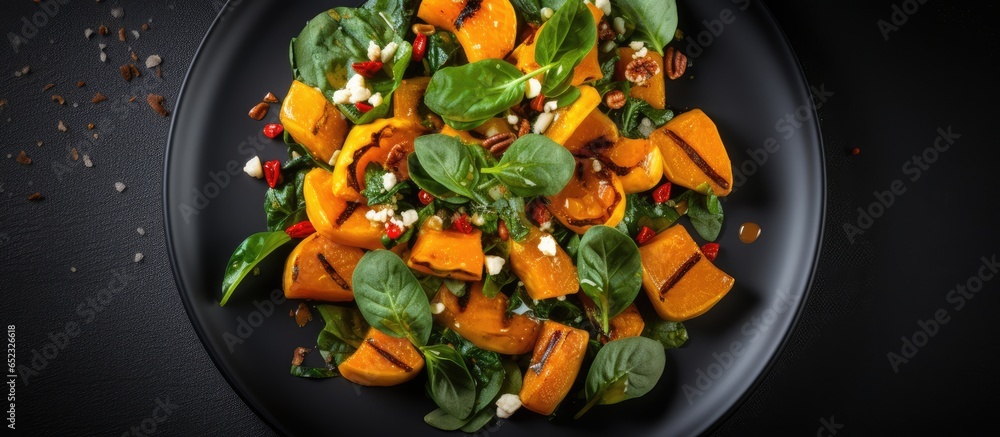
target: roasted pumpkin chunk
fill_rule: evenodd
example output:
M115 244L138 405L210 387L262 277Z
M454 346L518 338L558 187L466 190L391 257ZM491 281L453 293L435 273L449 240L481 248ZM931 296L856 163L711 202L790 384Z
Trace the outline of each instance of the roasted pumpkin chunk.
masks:
M424 273L436 276L467 281L479 281L482 277L485 256L482 249L481 232L477 228L468 234L452 229L444 229L440 230L432 229L425 224L419 231L406 264L412 269Z
M420 77L410 78L402 80L399 86L393 94L393 114L395 118L404 119L420 125L423 121L420 114L420 107L427 87L430 81L430 77Z
M493 298L486 297L482 292L483 284L480 280L472 284L466 295L460 298L443 286L432 301L432 308L440 303L443 307L442 311L434 316L435 321L453 330L480 348L498 353L515 355L528 353L533 349L541 328L541 323L526 315L507 314L508 297L503 293L499 293Z
M570 327L547 319L543 324L542 329L535 347L530 364L524 374L522 386L519 395L524 407L539 414L550 415L569 392L579 372L586 350L589 339L589 335L587 331Z
M602 165L599 158L577 159L577 171L563 190L555 196L548 197L548 209L563 225L579 234L585 233L591 226L598 225L616 226L624 216L625 208L625 193L621 181L610 166Z
M366 214L370 208L362 202L348 201L335 196L331 188L333 176L330 172L320 168L315 168L306 175L303 186L303 194L305 199L307 216L317 232L339 244L373 250L383 248L381 238L385 231L382 226L367 219Z
M709 310L726 295L735 283L734 278L723 272L704 256L697 244L682 225L674 225L660 233L639 248L643 269L643 286L658 315L665 320L680 322L699 316Z
M645 324L639 311L637 306L633 303L620 313L609 320L610 332L601 334L599 340L603 343L623 338L639 336L643 331ZM596 313L597 309L593 301L586 295L581 293L579 296L581 302L587 315L595 325L599 327L601 325L597 321Z
M675 116L672 120L652 133L650 139L660 150L663 156L663 171L668 180L678 185L697 190L704 184L708 184L717 196L726 196L732 191L733 177L731 162L717 128L713 121L701 110L696 108Z
M345 379L361 385L370 386L388 386L397 385L408 381L420 374L424 366L424 359L420 352L405 338L396 338L383 333L374 328L370 328L360 347L338 366L338 370Z
M542 249L544 239L552 239L552 236L541 231L533 226L523 242L511 241L509 258L512 271L521 279L527 292L532 299L538 300L574 294L579 291L578 273L576 268L568 254L558 244L554 244L554 254L545 253ZM551 245L545 249L552 249Z
M538 33L545 29L545 23L537 29L532 37L527 38L524 42L517 46L511 54L511 60L524 73L530 73L542 67L535 61L535 51ZM575 86L603 78L603 74L599 63L597 42L596 40L594 46L575 68L571 84ZM594 18L595 26L599 23L604 16L603 11L591 3L586 3Z
M515 10L509 0L422 0L417 13L418 18L435 26L455 33L470 63L485 59L504 59L514 47L517 30L517 19Z
M663 109L666 107L665 84L665 74L663 57L658 53L647 49L646 62L652 62L658 72L640 83L632 83L630 90L630 97L644 100L653 107L659 109ZM630 64L637 61L633 56L637 52L629 46L619 48L620 59L616 66L615 79L620 81L629 80L626 73Z
M572 104L555 110L555 119L550 126L544 133L547 137L560 144L565 145L567 141L592 112L597 108L601 101L601 97L598 91L592 87L587 85L583 85L579 87L581 94Z
M310 299L322 301L350 301L354 299L351 283L354 269L364 253L360 248L339 244L319 233L314 233L298 243L287 259L283 279L283 290L287 299Z
M303 145L313 157L324 162L329 162L334 153L342 147L348 131L348 126L345 118L339 110L317 89L309 86L302 82L294 80L282 103L279 118L284 128L296 142Z
M361 192L365 185L365 174L368 164L375 163L393 172L400 181L409 179L407 156L414 151L413 140L424 132L423 126L407 118L393 118L375 120L370 124L354 126L347 136L333 172L332 190L336 196L349 201L367 203Z

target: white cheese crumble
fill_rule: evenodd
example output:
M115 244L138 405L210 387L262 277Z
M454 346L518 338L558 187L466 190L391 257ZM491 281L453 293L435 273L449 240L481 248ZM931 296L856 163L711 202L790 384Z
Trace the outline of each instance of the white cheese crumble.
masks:
M445 308L445 304L439 302L437 303L436 303L431 306L431 310L432 314L439 314L443 312Z
M548 113L554 111L558 108L558 102L556 101L549 101L544 104L543 108L544 112Z
M338 159L341 152L341 150L335 150L327 164L331 165L329 166L334 166L336 163Z
M554 10L551 8L547 7L543 7L540 11L541 18L544 20L547 20L551 18L554 14Z
M366 212L366 217L369 221L374 222L384 223L390 220L390 218L394 216L394 210L387 208L385 209L377 210L377 211L373 209Z
M484 260L485 267L489 275L496 275L500 273L505 263L505 259L501 257L497 256L487 255Z
M648 49L646 47L642 47L642 48L635 52L632 56L633 59L638 59L646 57L648 53Z
M369 41L367 52L368 58L371 61L377 61L381 60L382 51L379 45L374 41Z
M478 213L474 213L470 218L471 223L476 226L479 227L483 226L485 223L485 219Z
M611 5L610 0L594 0L594 4L597 8L601 9L605 16L611 14Z
M366 101L371 97L371 91L367 89L364 77L359 74L355 74L348 82L346 85L346 89L350 94L350 103L356 103Z
M649 118L643 118L638 127L640 133L644 138L649 138L655 129L655 128L652 122Z
M532 78L527 81L526 86L526 90L525 94L526 98L531 99L535 98L540 94L542 86L540 82L536 78Z
M347 104L350 102L351 94L347 89L341 89L343 90L338 90L334 92L333 97L333 102L336 104Z
M516 115L512 114L507 116L507 122L511 125L517 125L519 121L519 117Z
M390 172L383 174L382 179L383 188L387 191L391 190L397 183L397 179L394 173Z
M376 107L382 104L383 102L383 98L381 94L382 93L375 93L368 99L368 103Z
M263 174L262 165L259 156L254 156L244 166L243 170L246 174L250 176L258 179L263 178Z
M645 43L642 41L633 41L629 43L629 47L636 51L638 51L645 47Z
M566 300L566 296L564 295L560 296L559 295L556 299L561 302Z
M625 21L622 17L616 17L612 20L613 22L613 27L616 33L620 34L624 34L626 32Z
M496 403L497 407L497 417L503 419L507 419L522 406L521 400L517 394L505 393L500 397Z
M382 63L387 63L392 60L398 48L398 44L394 42L389 42L385 47L381 49L380 59Z
M115 186L116 191L120 193L122 192L126 189L126 185L124 183L120 182L115 182L114 186Z
M596 159L592 159L592 168L595 173L600 172L602 171L603 167L600 161Z
M549 220L544 222L539 225L539 230L543 231L544 232L551 232L554 230L554 226L552 220Z
M402 212L401 216L404 227L409 227L416 223L419 219L419 215L417 211L412 209Z
M537 247L542 254L546 256L556 256L557 252L557 244L554 238L550 235L546 235L541 237Z
M541 134L545 132L548 128L550 124L554 121L555 114L550 112L540 114L537 118L533 127L533 133L537 134Z

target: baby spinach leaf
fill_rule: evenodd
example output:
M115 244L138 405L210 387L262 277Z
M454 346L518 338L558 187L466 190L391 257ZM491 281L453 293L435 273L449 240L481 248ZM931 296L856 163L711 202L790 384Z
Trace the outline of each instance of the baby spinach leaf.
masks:
M264 259L274 251L290 241L290 237L283 231L258 232L247 237L237 248L232 255L227 265L222 284L222 297L220 301L220 306L224 306L227 302L241 281Z
M448 190L452 192L470 199L480 199L483 197L472 190L479 180L479 173L472 161L472 156L468 147L455 137L439 134L433 134L417 137L414 142L415 154L421 168L429 177ZM421 181L416 181L419 185Z
M684 193L675 200L675 203L686 202L688 207L686 214L689 218L696 232L704 239L708 241L713 241L717 239L720 232L724 218L724 214L722 208L721 203L710 187L706 184L703 184L695 190L690 190ZM701 194L702 191L707 194Z
M410 178L417 186L426 191L437 199L448 203L459 204L467 203L470 199L456 194L430 176L421 164L415 153L408 155L407 160Z
M557 96L569 89L563 84L568 78L572 78L575 66L594 48L597 40L597 32L593 17L588 8L582 2L570 1L564 3L546 23L537 36L535 46L535 61L542 66L556 65L546 74L542 92L547 96Z
M574 417L579 418L595 404L613 404L629 399L639 397L647 393L655 386L663 372L666 358L662 345L657 341L643 337L630 337L609 342L601 348L594 359L587 376L585 390L587 403Z
M425 423L441 430L448 431L458 430L470 422L471 419L459 418L449 413L445 410L441 408L437 408L424 416Z
M632 40L646 42L648 48L662 55L664 47L673 40L678 24L676 0L617 0L616 4L625 18L635 24L635 30L632 36Z
M632 139L645 138L639 128L643 118L649 118L653 128L659 128L671 120L674 116L674 112L669 109L658 109L653 107L647 102L641 99L633 98L629 97L622 108L609 111L608 116L618 125L620 134Z
M317 379L336 377L340 375L339 371L333 367L309 367L292 365L290 369L290 373L292 376Z
M459 57L459 53L461 46L458 42L457 38L453 33L439 29L435 33L428 37L426 53L424 57L427 67L427 73L432 75L443 68L450 65L456 65Z
M504 154L497 166L481 169L482 173L495 175L514 195L523 197L540 196L549 196L557 194L565 187L575 172L576 164L574 157L567 149L543 135L529 134L517 139Z
M658 341L666 349L680 348L688 339L688 334L683 324L679 322L666 321L657 316L653 316L647 318L642 334L642 336Z
M379 164L375 163L371 163L366 167L365 178L365 187L361 194L366 198L368 206L383 204L392 204L396 203L396 193L409 191L410 185L410 181L403 181L396 184L388 190L385 189L383 179L384 175L390 173Z
M415 275L429 300L433 299L439 290L445 279L437 276L415 273Z
M369 326L359 309L352 307L325 304L315 306L315 308L325 322L324 330L320 333L328 333L343 341L351 346L355 348L360 347L367 333Z
M580 243L577 256L578 277L582 289L596 304L598 322L602 333L610 333L609 320L623 311L634 301L642 284L642 266L638 248L632 238L609 226L592 226L584 235Z
M626 225L629 235L634 236L638 234L639 229L643 226L649 227L655 231L659 232L671 226L680 218L680 214L676 210L670 202L658 203L652 202L648 195L636 194L630 194L626 196L626 210L622 222Z
M386 250L375 250L365 254L356 266L352 277L355 299L362 314L368 323L380 331L390 336L409 339L415 346L421 346L427 343L433 323L430 311L429 301L419 282L399 256Z
M530 78L521 73L514 65L498 59L486 59L460 66L443 68L435 73L428 85L424 99L425 104L434 112L442 116L446 123L458 130L465 130L476 127L495 115L512 107L521 101L524 95L524 83Z
M443 344L425 346L419 347L424 356L428 379L426 389L429 395L442 410L457 418L467 418L472 414L476 396L476 383L469 371L461 354L450 346Z
M269 188L265 195L265 203L264 207L269 231L281 231L294 224L308 219L305 209L305 199L302 191L305 177L312 168L312 158L308 156L302 156L290 160L282 166L282 173L285 177L285 181L279 187Z

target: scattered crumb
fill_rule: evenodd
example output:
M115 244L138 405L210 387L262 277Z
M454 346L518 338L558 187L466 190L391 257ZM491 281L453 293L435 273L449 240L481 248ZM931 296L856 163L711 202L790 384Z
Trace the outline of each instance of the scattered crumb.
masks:
M39 147L43 146L44 143L40 140L37 140L36 143L37 146Z
M60 105L64 105L65 104L65 100L62 96L57 94L53 94L51 97L51 101L52 100Z
M77 86L79 87L83 87L87 84L83 81L78 81Z
M44 200L44 196L42 196L40 192L35 192L27 197L27 200L32 201L39 201Z
M124 183L120 182L116 182L114 185L116 190L120 193L124 191L126 189L126 185Z
M146 68L150 69L154 67L159 66L162 61L162 59L159 55L153 54L155 55L150 55L146 60L145 62Z
M278 103L279 99L273 94L274 93L268 92L265 96L262 101L268 103Z
M124 8L118 7L111 9L111 15L115 18L122 18L124 14L123 9Z
M294 313L294 317L296 324L300 327L305 326L308 322L312 320L312 316L310 311L308 307L302 302L300 302Z
M87 168L93 167L93 163L89 155L84 154L86 155L83 155L83 160L85 167L89 167Z
M138 227L136 230L136 231L140 236L144 236L145 235L145 231L142 227Z
M86 39L90 39L94 32L91 28L86 28L84 31L84 35Z
M147 94L147 102L152 109L162 116L167 116L168 112L163 106L164 97L160 95L156 94Z
M56 86L55 85L54 83L50 83L46 85L43 88L43 92L46 91L47 91L52 88Z
M137 252L134 257L134 262L137 263L141 262L143 260L144 256L141 252Z
M310 349L302 347L298 347L294 350L292 362L292 365L296 366L300 366L304 360L305 356L310 352Z
M133 39L138 39L140 34L139 33L137 30L131 30L131 33L133 37Z
M107 58L107 56L106 54L102 49L99 54L99 58L101 62L106 62Z
M67 127L66 126L62 120L59 120L57 127L58 130L62 132L66 132L67 131Z
M134 62L138 60L138 58L134 51L132 51L131 50L130 55Z
M26 165L30 165L33 161L27 156L26 152L22 150L17 157L16 160L19 164Z
M107 100L106 96L99 92L97 92L92 99L91 98L92 103L98 103Z
M249 111L248 115L253 119L258 121L263 119L266 115L268 111L269 107L268 103L262 102L256 105Z
M70 271L75 273L77 270L75 266L71 266L70 269Z
M98 34L102 36L106 35L108 32L108 30L106 26L104 25L100 25L98 29Z
M121 27L118 32L118 36L120 41L123 42L127 42L125 28L123 27Z
M71 149L70 154L70 158L74 161L78 161L79 159L79 153L75 147Z
M149 29L149 27L148 23L144 23L141 25L141 29L144 31L148 31Z
M93 130L95 128L95 124L91 123L88 123L87 126L88 130Z

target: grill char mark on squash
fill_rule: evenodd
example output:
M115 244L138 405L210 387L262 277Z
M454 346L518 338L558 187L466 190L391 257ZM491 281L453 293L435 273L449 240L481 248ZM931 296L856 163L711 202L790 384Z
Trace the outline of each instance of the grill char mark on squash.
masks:
M722 188L728 190L730 185L728 181L713 169L696 150L681 137L671 130L667 129L665 132L687 155L700 170L704 173L714 182Z

